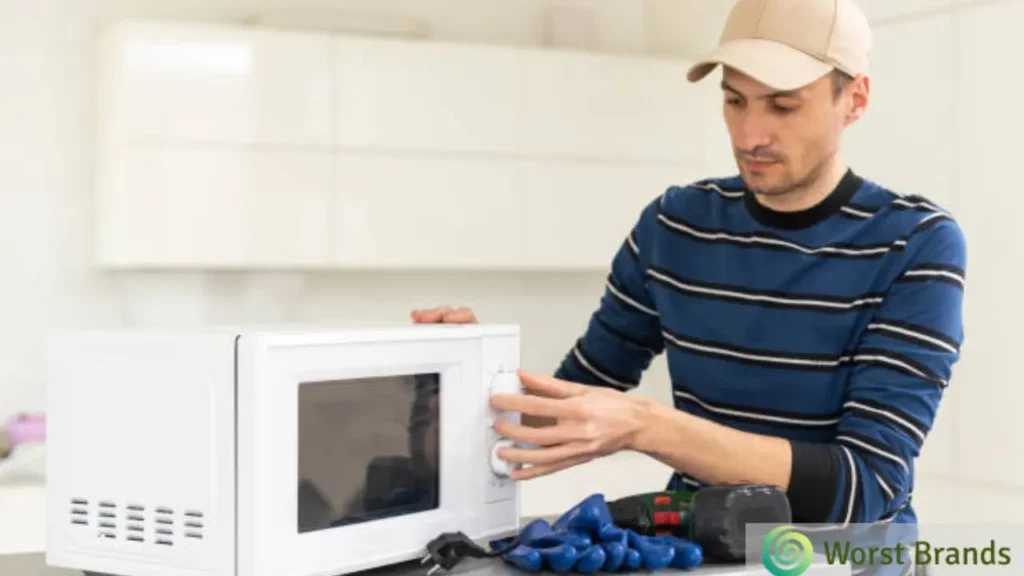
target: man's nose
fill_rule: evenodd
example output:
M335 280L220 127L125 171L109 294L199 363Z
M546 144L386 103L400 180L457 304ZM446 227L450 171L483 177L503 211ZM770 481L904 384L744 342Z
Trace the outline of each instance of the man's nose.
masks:
M736 145L743 150L749 151L762 146L767 146L771 144L771 130L769 124L764 118L759 115L750 113L745 113L740 120Z

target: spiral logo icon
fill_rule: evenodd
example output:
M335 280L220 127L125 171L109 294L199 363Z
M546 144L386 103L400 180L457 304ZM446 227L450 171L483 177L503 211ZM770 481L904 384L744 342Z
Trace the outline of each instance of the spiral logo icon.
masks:
M795 531L794 527L786 525L775 528L765 536L762 546L762 560L764 565L773 576L800 576L811 566L813 554L813 546L810 540L804 535Z

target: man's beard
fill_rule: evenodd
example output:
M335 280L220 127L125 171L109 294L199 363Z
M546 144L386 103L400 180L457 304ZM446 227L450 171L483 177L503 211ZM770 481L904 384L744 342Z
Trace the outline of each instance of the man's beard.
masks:
M763 149L759 146L751 150L746 150L736 149L734 152L738 166L742 173L746 171L744 161L783 163L784 159L779 155ZM777 195L786 193L791 187L789 183L779 184L773 187L758 187L752 183L752 179L745 173L748 189L752 192L759 195Z
M756 195L765 196L781 196L796 192L806 188L822 176L827 166L827 161L823 158L801 177L791 178L783 176L784 180L773 186L758 186L752 182L750 178L745 178L748 190ZM772 161L783 162L784 159L776 155L762 152L756 148L750 151L737 150L736 155L741 172L744 171L743 160L748 159L756 161Z

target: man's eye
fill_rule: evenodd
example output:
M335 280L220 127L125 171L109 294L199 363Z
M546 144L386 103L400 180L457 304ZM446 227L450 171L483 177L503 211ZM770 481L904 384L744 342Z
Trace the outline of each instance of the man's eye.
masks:
M787 106L779 104L773 104L772 108L776 112L782 114L793 112L797 108L794 106Z

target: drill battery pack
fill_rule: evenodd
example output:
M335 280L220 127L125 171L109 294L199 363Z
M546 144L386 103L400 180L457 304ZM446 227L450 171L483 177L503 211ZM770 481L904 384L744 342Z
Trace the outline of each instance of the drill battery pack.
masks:
M750 524L789 524L792 517L789 501L782 489L778 487L752 484L711 486L692 491L663 491L635 495L609 502L609 508L614 522L619 526L650 536L669 534L694 541L702 546L706 559L718 562L738 562L744 560L746 553L746 527Z

